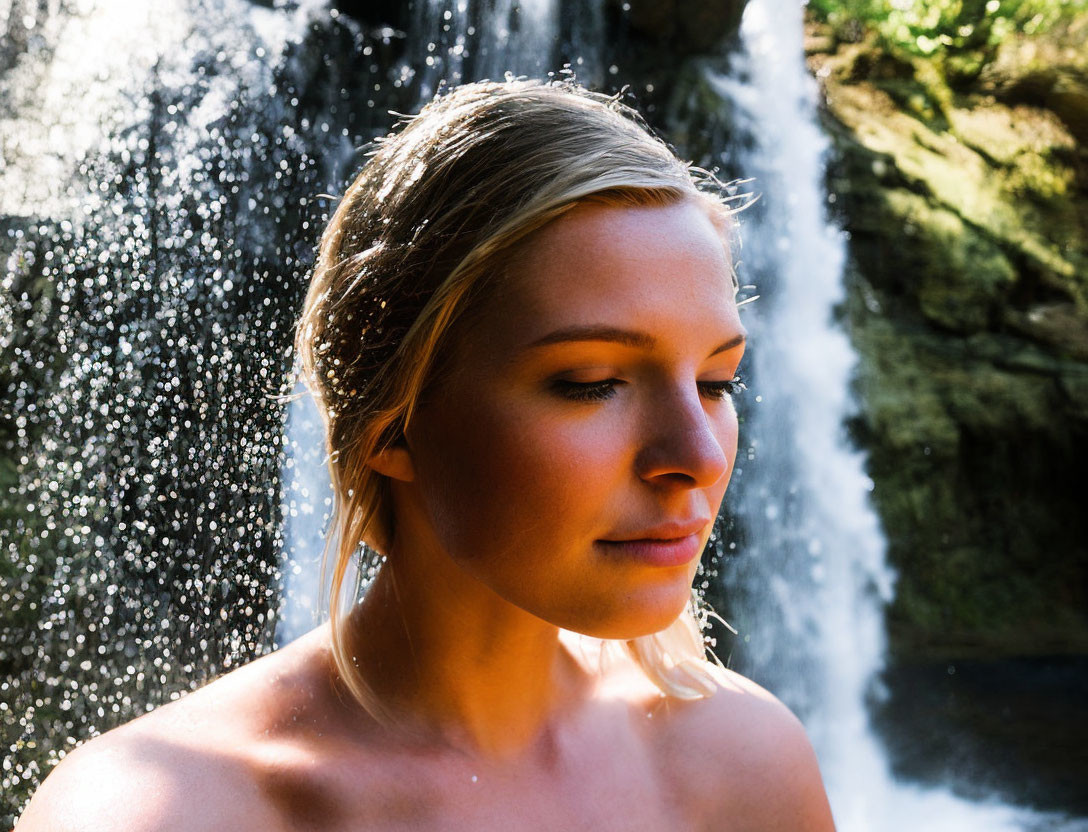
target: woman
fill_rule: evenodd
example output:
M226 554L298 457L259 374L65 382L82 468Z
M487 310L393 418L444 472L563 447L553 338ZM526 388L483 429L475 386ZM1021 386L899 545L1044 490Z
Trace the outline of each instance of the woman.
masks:
M690 587L729 479L737 448L736 374L744 343L729 248L733 225L724 204L623 105L568 83L510 82L466 85L441 96L379 146L330 221L296 337L302 365L326 422L335 508L328 548L331 623L182 699L79 747L51 774L24 814L19 830L466 829L827 830L833 827L814 754L797 719L758 685L707 661ZM368 590L357 605L348 576L362 542Z

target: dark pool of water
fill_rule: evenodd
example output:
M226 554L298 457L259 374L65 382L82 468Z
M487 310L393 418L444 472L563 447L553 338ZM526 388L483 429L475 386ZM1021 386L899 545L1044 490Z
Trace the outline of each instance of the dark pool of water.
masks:
M895 774L901 779L928 784L943 784L964 797L981 798L996 795L1018 805L1088 817L1088 656L985 661L899 662L884 672L889 697L873 709L876 728L885 741Z

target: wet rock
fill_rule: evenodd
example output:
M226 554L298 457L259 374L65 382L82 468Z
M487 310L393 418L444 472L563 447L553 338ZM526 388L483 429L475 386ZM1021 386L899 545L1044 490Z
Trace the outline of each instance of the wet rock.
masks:
M1043 342L1055 352L1088 362L1088 329L1085 325L1084 317L1072 302L1052 302L1034 305L1026 310L1010 309L1005 310L1005 319L1010 326L1022 332L1035 340Z
M362 23L373 26L388 26L400 29L408 28L412 4L395 0L338 0L330 5Z
M738 28L746 0L712 0L708 3L697 0L666 0L659 2L652 0L631 0L622 4L631 30L644 38L659 43L662 51L678 56L709 52ZM621 4L613 0L614 5Z
M1088 442L1088 187L1083 136L1077 126L1076 89L1063 79L1080 77L1064 69L1042 69L1023 59L1001 58L1001 75L991 72L973 87L951 91L928 61L885 55L872 39L810 51L809 64L824 90L824 117L837 152L829 177L834 209L851 238L852 267L848 319L861 359L857 385L865 411L854 429L869 452L874 498L889 536L890 556L901 575L889 615L894 648L902 653L954 649L986 655L1088 647L1088 556L1083 545L1088 529L1079 499L1080 467ZM811 41L827 34L815 27Z

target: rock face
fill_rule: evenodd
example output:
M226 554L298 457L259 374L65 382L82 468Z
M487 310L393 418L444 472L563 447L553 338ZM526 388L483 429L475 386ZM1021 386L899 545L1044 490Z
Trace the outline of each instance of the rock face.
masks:
M1054 47L1041 63L1038 43L1010 42L972 88L952 93L926 60L894 58L872 42L840 43L813 23L808 37L809 63L825 94L824 120L838 151L828 182L834 209L851 238L849 325L862 361L857 387L865 408L855 433L870 453L874 492L901 580L889 617L893 647L900 652L975 652L987 655L1082 650L1088 645L1088 528L1081 481L1088 442L1088 159L1085 132L1084 56Z
M626 13L626 21L632 33L656 43L659 50L674 56L681 56L714 51L725 37L737 31L746 0L656 0L633 0L623 3L614 1L611 5L621 7Z

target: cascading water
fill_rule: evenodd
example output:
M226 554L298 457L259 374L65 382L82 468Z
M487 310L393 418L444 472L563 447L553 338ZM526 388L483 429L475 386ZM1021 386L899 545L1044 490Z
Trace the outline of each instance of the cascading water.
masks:
M816 123L816 86L803 64L803 6L796 0L752 0L745 10L740 32L742 48L733 58L731 74L710 79L731 110L735 137L731 163L755 181L762 198L743 218L743 278L755 281L762 296L746 309L745 321L752 333L748 364L758 396L748 407L744 432L751 451L743 469L743 487L731 491L732 506L744 531L745 551L726 576L727 594L737 597L731 610L744 638L743 668L801 713L816 747L839 828L845 832L876 830L984 830L1058 828L1061 820L994 804L971 804L946 793L899 785L869 724L866 703L882 665L884 645L883 603L890 600L895 578L884 562L884 540L868 497L873 485L864 472L864 459L847 441L844 423L855 408L848 391L855 358L845 333L835 320L837 304L844 300L843 275L846 240L827 220L823 162L829 146Z
M282 392L291 326L301 298L330 172L326 169L401 104L399 80L383 74L394 35L358 28L310 2L277 9L238 0L162 0L153 4L123 0L17 0L0 6L0 154L0 391L0 610L0 827L6 827L55 757L80 741L137 715L270 648L276 615L282 538L279 492L284 411L271 397ZM343 85L348 78L363 97L351 100Z
M866 503L870 483L859 454L849 449L843 434L854 355L845 334L834 323L834 307L843 297L844 240L823 218L822 158L827 146L814 121L811 84L802 64L800 5L757 0L747 8L741 31L746 51L736 59L734 76L712 78L716 87L733 102L734 128L741 137L732 163L754 179L762 198L746 217L742 255L746 279L755 281L762 296L744 311L753 336L749 364L758 396L745 423L754 459L744 467L744 486L732 503L746 531L745 559L754 574L744 576L744 591L754 596L748 609L739 604L735 613L744 624L748 659L767 684L803 714L819 713L845 733L825 746L825 767L858 769L843 753L856 754L866 730L860 702L884 648L880 602L890 599L893 577L883 563L883 542L875 515ZM824 734L829 725L817 724L813 729ZM792 26L782 16L793 12Z

